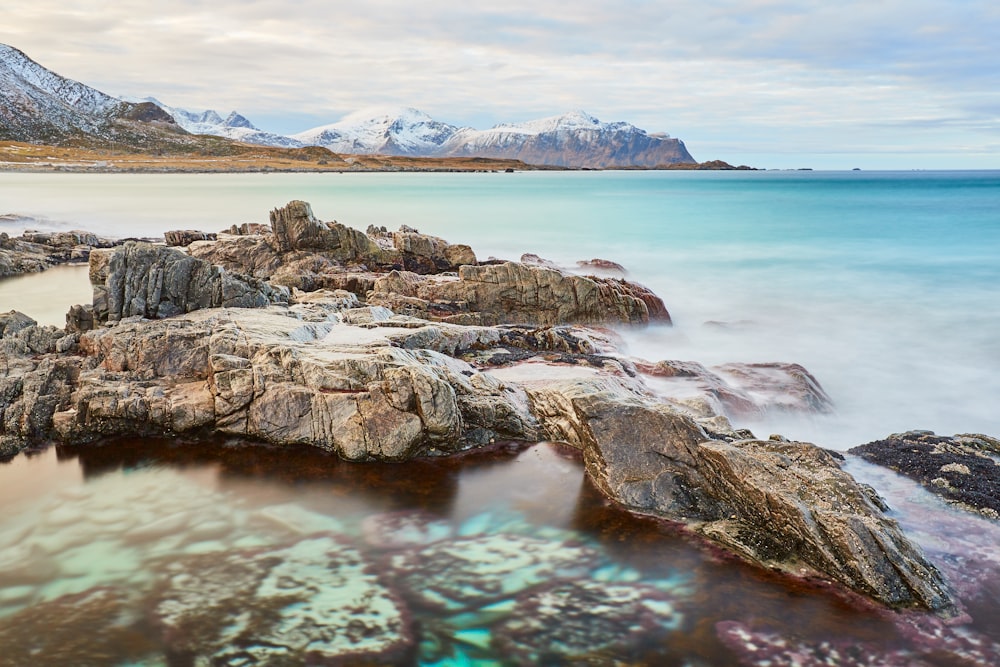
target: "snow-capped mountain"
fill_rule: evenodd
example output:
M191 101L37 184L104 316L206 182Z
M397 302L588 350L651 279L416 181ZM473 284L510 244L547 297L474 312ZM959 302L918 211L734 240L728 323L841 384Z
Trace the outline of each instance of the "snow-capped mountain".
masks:
M0 138L10 140L49 143L56 143L74 138L87 137L119 140L142 135L146 130L157 133L179 129L168 115L148 104L136 104L125 102L78 82L61 76L38 64L16 48L0 43Z
M292 136L305 145L320 145L338 153L385 154L421 157L480 157L520 159L528 163L574 167L618 167L631 166L654 167L660 165L694 161L681 141L659 134L650 134L626 122L605 123L581 111L520 123L503 123L487 130L460 128L437 121L417 109L404 108L389 110L365 110L354 113L335 123L315 128Z
M233 110L225 119L214 110L195 111L167 105L152 97L144 98L122 98L135 102L148 102L156 105L172 116L178 125L191 134L219 136L246 143L270 146L294 148L303 147L302 143L289 137L261 130L256 127L245 117Z
M458 128L435 120L419 110L404 107L389 109L364 109L351 114L332 124L322 126L291 136L305 145L319 145L338 153L426 156L434 155L454 134Z
M602 122L581 110L564 114L516 124L503 123L486 130L463 129L456 132L442 149L442 153L453 156L469 156L519 159L527 163L594 168L635 166L648 167L675 163L694 162L683 143L666 135L651 134L626 122Z

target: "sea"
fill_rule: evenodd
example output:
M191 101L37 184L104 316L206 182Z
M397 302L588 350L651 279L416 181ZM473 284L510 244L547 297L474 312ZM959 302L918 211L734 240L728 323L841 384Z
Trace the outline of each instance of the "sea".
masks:
M651 361L795 362L810 370L836 405L827 415L770 414L733 423L764 437L776 433L839 451L909 429L1000 435L1000 171L801 171L689 172L612 171L605 172L254 174L160 174L0 173L0 231L83 229L112 237L157 237L172 229L223 230L233 224L268 221L268 212L296 198L310 202L316 217L358 227L407 225L456 243L469 243L481 260L535 254L565 266L596 258L611 260L663 298L674 325L618 330L626 355ZM736 627L772 634L808 652L823 642L857 641L878 650L902 650L937 665L881 618L858 610L827 591L810 589L717 557L670 525L627 515L600 498L584 478L576 455L555 444L507 447L458 462L421 465L421 477L400 482L395 467L346 465L313 452L281 457L260 446L235 453L230 442L211 455L189 443L129 441L91 450L52 449L0 465L0 629L27 633L39 613L67 613L59 601L107 586L163 592L155 580L168 561L254 544L286 544L300 538L288 518L263 529L260 517L307 511L324 518L364 555L376 550L363 528L377 516L419 510L427 523L442 522L448 540L511 534L593 547L601 564L579 578L623 585L643 582L673 598L673 615L642 640L592 640L590 664L761 664L773 658L735 647ZM429 611L402 589L421 629L405 664L531 664L533 659L559 664L571 643L553 633L535 647L491 606L504 600L479 600L482 614L456 630L452 612ZM851 461L852 473L877 485L931 556L962 559L997 544L996 525L961 514L892 473ZM17 308L44 323L61 325L69 305L90 301L85 267L61 267L42 274L0 281L0 312ZM146 599L129 603L143 650L120 650L108 664L196 664L195 649L164 649L163 621ZM133 522L112 519L115 498L127 512L137 502L147 518L187 513L173 538L130 539ZM980 604L971 627L1000 643L1000 599ZM213 509L206 521L229 526L210 540L190 534L206 501ZM83 517L63 544L58 510L69 504ZM512 597L523 613L543 613L531 587ZM924 529L932 516L937 525L962 524L950 541ZM179 510L172 499L186 488L203 501ZM379 557L389 581L402 577ZM991 568L983 581L1000 580ZM757 634L745 644L764 645Z

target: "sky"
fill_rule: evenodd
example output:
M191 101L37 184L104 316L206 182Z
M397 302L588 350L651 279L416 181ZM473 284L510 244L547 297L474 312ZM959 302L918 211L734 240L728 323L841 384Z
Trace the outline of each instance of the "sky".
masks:
M195 109L237 110L262 129L288 134L335 121L348 113L367 107L416 107L442 122L482 128L581 109L605 121L628 121L644 129L681 138L697 160L718 159L765 168L867 169L1000 168L1000 3L990 0L610 0L465 2L438 0L212 0L5 0L0 41L15 47L50 69L114 95L155 97L169 105Z

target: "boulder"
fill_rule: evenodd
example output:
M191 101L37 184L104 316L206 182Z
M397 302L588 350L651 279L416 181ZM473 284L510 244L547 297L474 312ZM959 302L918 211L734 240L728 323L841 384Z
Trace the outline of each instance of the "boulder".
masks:
M526 385L532 408L550 439L563 440L582 449L588 475L602 492L630 509L687 523L697 532L752 561L799 576L820 575L890 606L927 608L947 614L957 614L950 591L938 571L875 504L869 494L822 449L807 443L745 440L715 440L690 418L646 397L622 391L621 385L606 378Z
M723 415L733 418L755 418L774 413L826 414L833 411L833 402L815 377L800 365L787 363L732 363L709 367L690 361L665 360L654 363L636 361L638 371L654 380L650 383L660 396L701 416Z
M927 489L949 501L993 519L1000 519L1000 440L981 434L962 434L951 436L940 436L928 431L909 431L853 448L849 452L876 464L886 466L918 482Z
M482 266L461 266L456 277L422 277L414 273L394 271L377 280L367 298L368 304L385 306L395 311L427 319L464 324L492 325L501 324L533 324L538 325L612 323L631 324L670 323L669 315L662 301L646 288L621 280L568 275L558 270L516 263Z
M287 292L250 277L234 275L223 269L174 249L142 242L129 242L112 254L107 262L107 272L103 287L106 292L106 311L98 309L98 299L95 292L95 312L103 320L114 321L133 316L149 318L163 318L204 308L229 307L263 307L273 302L287 301ZM91 276L100 279L106 255L101 255L91 266Z
M188 246L195 241L214 240L218 237L215 233L208 233L196 230L174 230L165 232L164 237L167 246Z

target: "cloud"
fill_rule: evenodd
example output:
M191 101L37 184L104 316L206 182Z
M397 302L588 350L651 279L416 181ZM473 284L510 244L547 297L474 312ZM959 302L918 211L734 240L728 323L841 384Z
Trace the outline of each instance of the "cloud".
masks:
M471 2L375 0L352 4L314 0L270 1L122 0L98 5L80 0L7 0L0 40L18 47L48 67L113 94L154 95L173 105L239 110L252 119L267 118L278 131L297 131L367 105L413 105L449 122L481 126L583 108L605 119L627 120L652 131L666 131L685 140L698 157L698 142L720 152L704 157L725 157L726 141L745 143L749 135L787 151L821 144L834 134L864 153L871 126L920 144L996 145L996 110L1000 105L1000 58L993 42L1000 31L1000 7L986 1L901 0L825 2L814 0L719 0L709 3L686 0L578 0L575 4L512 0L486 8Z

